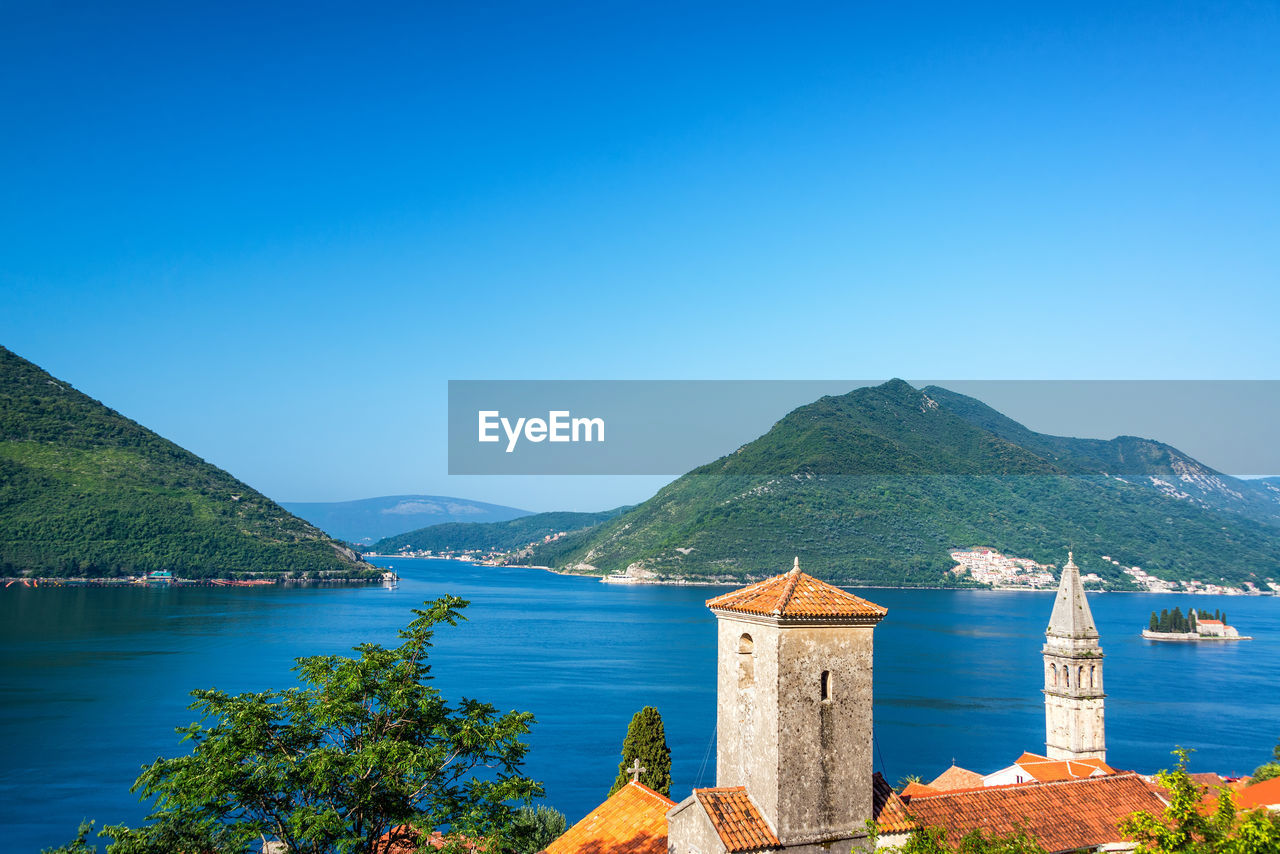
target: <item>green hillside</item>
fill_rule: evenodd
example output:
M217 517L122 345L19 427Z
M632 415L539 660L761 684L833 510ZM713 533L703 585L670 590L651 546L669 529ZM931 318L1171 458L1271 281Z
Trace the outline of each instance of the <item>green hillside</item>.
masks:
M1102 554L1164 577L1239 582L1280 576L1280 538L1276 527L1250 516L1171 496L1136 473L1122 478L1106 474L1103 462L1119 454L1191 459L1157 443L1122 438L1111 445L1035 435L970 398L895 382L820 400L789 413L765 435L737 451L685 475L636 508L593 529L534 550L531 562L604 573L623 570L633 562L668 577L744 579L782 570L799 554L808 572L847 583L922 585L949 583L950 548L981 545L1059 565L1067 548L1074 548L1079 564L1121 588L1129 582ZM1195 471L1223 477L1202 466Z
M340 576L361 576L375 572L359 556L232 476L85 395L0 346L0 567L5 575L112 577L164 569L187 578L226 578L244 574L295 575L318 573Z
M437 552L485 551L496 550L506 551L520 549L544 538L562 532L576 532L596 526L626 512L631 507L620 507L612 510L592 513L568 512L550 512L530 515L511 520L482 523L443 523L422 528L408 533L382 539L372 546L374 552L382 554L419 550Z

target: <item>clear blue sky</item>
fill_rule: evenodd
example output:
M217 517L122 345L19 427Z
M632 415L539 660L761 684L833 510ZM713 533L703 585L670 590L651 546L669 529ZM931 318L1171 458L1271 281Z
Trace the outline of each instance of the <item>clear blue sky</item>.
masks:
M1275 3L1024 4L559 4L265 5L24 2L0 7L0 342L281 500L331 500L410 492L454 494L541 509L592 508L648 496L653 480L447 478L444 453L445 389L449 378L791 378L933 376L980 378L1280 378L1275 319L1280 316L1280 11Z

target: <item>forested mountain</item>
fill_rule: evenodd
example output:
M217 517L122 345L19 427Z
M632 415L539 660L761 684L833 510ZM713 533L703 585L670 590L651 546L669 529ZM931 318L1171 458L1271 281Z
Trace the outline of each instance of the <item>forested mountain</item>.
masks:
M0 567L5 575L108 577L167 569L181 577L204 578L259 574L267 576L314 574L359 576L375 572L358 555L222 470L85 395L0 346Z
M534 514L506 521L483 523L443 523L381 540L374 544L373 551L382 554L419 550L436 552L449 551L456 552L476 550L516 550L549 536L586 530L616 517L632 508L625 506L606 511L589 513L563 511Z
M1069 439L1034 433L974 399L938 388L919 390L897 380L837 397L826 397L790 412L765 435L734 452L681 477L632 510L593 529L535 549L530 561L591 572L615 572L635 564L666 577L743 579L783 570L799 554L808 572L846 583L925 585L951 583L949 549L981 545L1059 565L1068 547L1075 550L1078 563L1121 588L1130 582L1105 556L1165 578L1239 582L1280 577L1280 536L1265 488L1219 474L1166 444L1128 437L1107 441Z

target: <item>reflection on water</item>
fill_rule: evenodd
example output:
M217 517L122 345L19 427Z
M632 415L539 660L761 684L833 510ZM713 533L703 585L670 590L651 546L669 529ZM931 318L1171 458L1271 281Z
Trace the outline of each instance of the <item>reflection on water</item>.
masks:
M613 779L628 719L644 704L659 707L673 752L674 798L714 781L714 619L701 603L718 588L617 586L530 570L482 568L454 562L396 560L400 589L12 588L0 591L0 849L32 851L68 840L81 817L137 823L145 811L127 791L141 764L180 750L173 728L192 720L187 692L200 686L250 692L287 685L296 655L345 652L362 641L393 644L412 607L446 592L472 599L468 624L440 631L433 654L436 683L450 698L465 695L536 713L528 771L546 783L548 801L575 821L603 799ZM952 762L987 772L1043 745L1040 647L1052 602L1050 594L875 589L859 592L891 610L876 632L876 763L891 781L915 773L930 778ZM1167 765L1172 745L1195 747L1194 768L1243 773L1270 757L1280 708L1280 602L1273 598L1164 597L1113 593L1090 598L1106 655L1108 760L1118 767L1150 771ZM1151 643L1138 636L1151 610L1176 605L1224 608L1253 641L1213 646Z

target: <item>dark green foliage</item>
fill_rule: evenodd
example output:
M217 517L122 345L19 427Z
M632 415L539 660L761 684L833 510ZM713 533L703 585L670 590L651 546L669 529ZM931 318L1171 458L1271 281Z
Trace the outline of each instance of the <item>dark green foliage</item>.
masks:
M1251 784L1275 778L1280 776L1280 742L1273 749L1273 761L1260 766L1254 770L1252 777Z
M246 574L299 576L310 570L347 578L376 573L354 553L232 476L59 381L37 367L0 346L0 575L116 577L166 569L187 578L233 577Z
M1179 607L1175 607L1172 613L1165 609L1159 614L1159 618L1153 610L1149 623L1150 631L1177 633L1198 633L1199 615L1195 608L1190 608L1185 616ZM1215 619L1219 612L1215 611Z
M1103 450L1088 444L1067 460L1053 457L1053 437L1040 436L1025 447L949 409L960 396L932 388L922 392L897 382L823 399L789 413L763 437L674 481L641 505L594 528L534 549L527 562L563 567L586 563L603 572L619 572L636 562L663 576L734 581L784 571L798 554L806 571L839 582L914 586L964 583L951 575L949 549L982 545L1044 563L1061 564L1066 548L1073 547L1082 570L1097 572L1113 588L1132 587L1130 579L1100 554L1168 579L1189 579L1205 565L1233 584L1279 573L1280 543L1275 526L1243 514L1216 510L1164 495L1141 477L1118 478L1099 466L1112 461ZM1117 457L1150 457L1150 466L1195 464L1165 446L1129 438L1112 449Z
M639 776L639 782L665 796L669 794L671 785L671 753L665 738L665 728L660 714L655 707L645 706L633 716L624 739L618 775L609 791L611 796L630 782L633 763L638 759L643 770Z
M479 550L509 550L518 549L558 533L584 530L614 518L631 509L630 505L611 510L593 513L553 512L534 514L507 521L480 523L442 523L380 540L371 547L378 554L391 554L403 550L428 550L433 552Z
M535 854L546 849L549 844L564 834L567 828L567 820L564 814L550 807L540 805L536 807L523 806L515 811L511 850L511 854Z
M452 706L429 683L428 653L437 624L456 625L467 602L448 596L428 604L400 634L402 645L390 649L368 642L355 648L358 658L328 655L299 658L296 668L301 687L232 696L214 689L193 691L202 720L177 730L194 747L191 753L145 766L133 789L155 802L151 825L138 829L108 828L117 841L108 854L158 854L163 851L243 851L263 838L283 840L293 854L371 851L379 838L392 831L409 843L436 829L447 829L455 841L485 838L496 852L531 843L534 836L554 829L554 816L538 816L521 832L511 804L542 795L541 785L520 775L532 714L513 711L501 714L490 704L467 698Z
M1280 849L1280 817L1269 814L1265 809L1254 810L1242 816L1237 813L1230 788L1224 787L1213 793L1218 803L1213 807L1205 803L1205 789L1191 778L1187 770L1188 751L1178 748L1173 752L1178 758L1177 768L1157 774L1160 785L1167 794L1168 805L1160 816L1145 812L1134 813L1120 823L1120 831L1129 839L1137 843L1136 854L1273 854Z
M971 831L953 845L948 841L946 832L939 828L927 827L912 832L905 844L897 848L879 849L889 854L1046 854L1045 850L1026 831L1017 831L1006 836L980 830Z
M94 821L88 820L81 823L73 840L64 845L51 848L42 849L41 854L96 854L96 846L91 845L88 841L88 836L94 825Z

